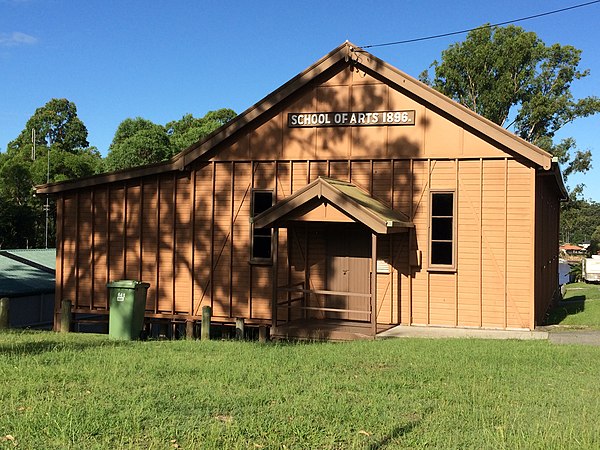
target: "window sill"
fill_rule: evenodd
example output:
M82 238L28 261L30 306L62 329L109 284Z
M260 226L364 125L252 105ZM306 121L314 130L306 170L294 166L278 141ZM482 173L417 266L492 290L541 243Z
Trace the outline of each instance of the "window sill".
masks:
M453 266L443 267L445 266L431 266L427 268L427 271L433 273L455 273L457 272L457 268Z
M273 263L272 259L250 259L249 262L250 265L255 266L271 266L274 264Z

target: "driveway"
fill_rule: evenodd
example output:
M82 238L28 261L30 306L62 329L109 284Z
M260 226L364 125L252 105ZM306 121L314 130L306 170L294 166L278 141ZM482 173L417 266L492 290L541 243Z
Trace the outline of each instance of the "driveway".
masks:
M554 344L570 344L587 345L600 346L600 331L596 330L558 330L548 330L548 341Z

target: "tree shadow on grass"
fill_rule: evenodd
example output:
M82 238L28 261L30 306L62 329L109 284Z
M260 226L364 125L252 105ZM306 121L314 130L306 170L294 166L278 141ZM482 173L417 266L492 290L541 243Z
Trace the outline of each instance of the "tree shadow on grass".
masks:
M558 304L549 311L545 321L545 325L558 325L565 320L568 316L577 314L583 312L585 308L586 295L578 295L569 298L568 300L559 302Z
M421 415L417 414L412 414L407 417L407 423L395 427L387 434L383 436L375 442L370 443L367 447L367 449L372 450L377 450L385 448L390 444L393 444L395 439L403 437L409 433L420 423L422 419Z
M75 342L71 341L67 342L56 340L46 340L37 342L33 341L27 342L18 342L10 344L0 344L0 356L24 356L37 355L45 353L68 351L69 352L78 352L93 348L104 347L108 346L113 347L127 345L130 343L126 341L112 341L84 342Z

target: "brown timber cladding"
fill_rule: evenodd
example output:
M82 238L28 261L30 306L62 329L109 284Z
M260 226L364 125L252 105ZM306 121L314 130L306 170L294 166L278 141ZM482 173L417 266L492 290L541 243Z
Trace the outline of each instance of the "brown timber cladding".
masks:
M148 317L200 318L202 305L211 305L216 320L227 321L239 316L258 323L271 319L272 266L249 264L251 189L272 189L278 202L322 175L353 182L378 199L407 214L415 224L415 233L381 237L378 243L378 255L392 266L390 272L377 275L377 322L505 328L532 328L535 320L530 302L535 283L554 270L554 260L546 261L536 278L532 263L534 244L534 212L543 217L546 208L558 208L555 194L549 191L551 183L538 182L537 204L535 170L509 157L489 158L388 159L356 160L214 161L197 163L191 171L166 173L123 182L60 193L57 231L61 235L57 270L59 298L72 300L78 312L107 310L106 282L123 278L140 279L150 283L146 307ZM280 230L278 252L280 285L302 283L309 289L326 289L324 231L314 224L308 227L301 226L295 231ZM429 191L442 189L456 193L456 271L428 271ZM538 252L537 259L551 258L554 241ZM423 265L410 267L408 259L420 251ZM556 235L556 224L544 224L544 236ZM309 305L323 307L323 299L311 296ZM288 264L288 248L292 264Z

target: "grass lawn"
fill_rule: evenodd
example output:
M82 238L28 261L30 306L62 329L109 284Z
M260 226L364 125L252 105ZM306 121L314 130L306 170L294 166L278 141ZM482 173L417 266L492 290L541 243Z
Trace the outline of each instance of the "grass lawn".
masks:
M600 448L600 391L597 386L600 364L600 348L587 346L555 346L545 341L509 341L404 339L342 343L268 344L225 341L180 341L110 342L106 336L79 334L62 335L49 332L12 332L0 334L0 448L43 449L167 449L171 448L312 449L451 448L495 449L536 448L543 449Z
M600 329L600 285L596 284L577 283L567 284L567 289L563 301L555 309L551 311L547 321L548 325L559 325L567 329Z

